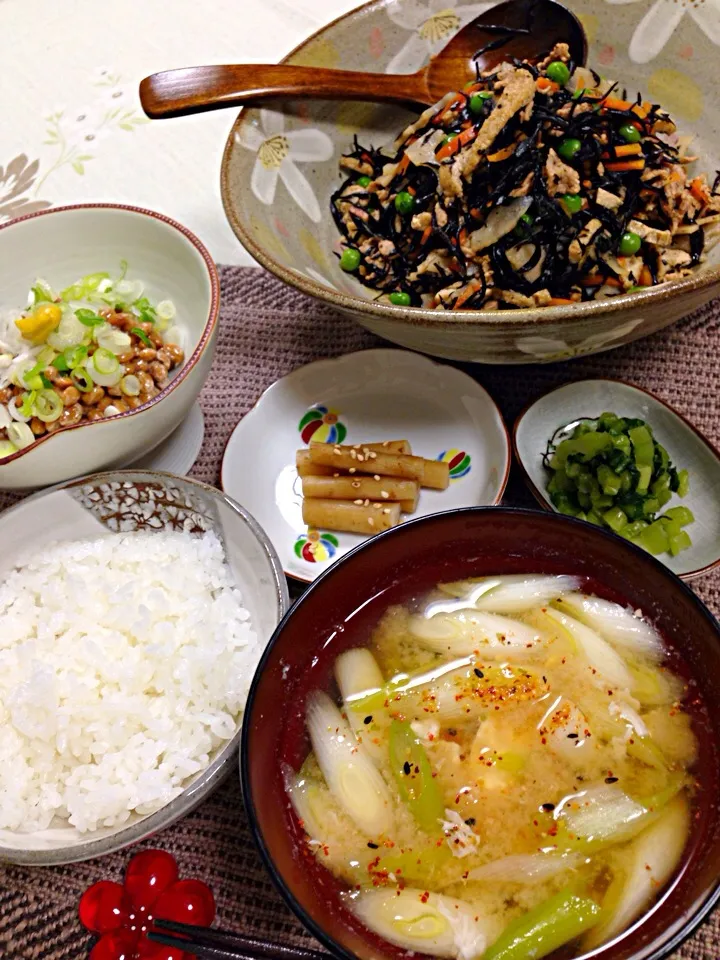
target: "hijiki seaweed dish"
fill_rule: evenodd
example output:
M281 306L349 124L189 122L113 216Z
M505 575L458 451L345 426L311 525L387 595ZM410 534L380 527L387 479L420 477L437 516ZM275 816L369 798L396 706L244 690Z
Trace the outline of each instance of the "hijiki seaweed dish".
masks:
M687 277L701 262L715 236L720 215L720 175L710 185L705 174L689 175L691 137L678 135L675 124L663 107L629 95L618 84L572 62L567 45L560 43L540 62L506 61L457 92L450 92L405 129L391 147L362 147L357 140L340 165L350 175L331 198L332 215L344 239L339 265L394 305L483 310L563 305L635 291Z

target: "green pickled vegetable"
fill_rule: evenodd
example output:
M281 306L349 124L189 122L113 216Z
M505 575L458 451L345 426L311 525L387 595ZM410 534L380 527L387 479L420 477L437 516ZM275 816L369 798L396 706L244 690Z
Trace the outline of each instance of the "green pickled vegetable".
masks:
M556 431L548 444L543 461L549 475L547 490L550 500L557 511L610 529L656 555L669 552L674 555L691 545L689 534L681 528L694 521L691 511L684 507L672 507L661 515L660 511L670 502L674 494L685 495L689 486L688 472L675 467L666 448L655 439L651 426L642 419L620 416L612 412L603 412L598 417L578 419Z
M598 922L601 911L599 906L593 899L577 896L567 889L548 899L510 923L499 937L483 955L483 960L538 960L573 940Z
M431 834L439 833L445 809L442 793L432 774L432 769L425 749L407 721L393 720L390 727L389 742L389 754L392 772L402 799L421 828Z

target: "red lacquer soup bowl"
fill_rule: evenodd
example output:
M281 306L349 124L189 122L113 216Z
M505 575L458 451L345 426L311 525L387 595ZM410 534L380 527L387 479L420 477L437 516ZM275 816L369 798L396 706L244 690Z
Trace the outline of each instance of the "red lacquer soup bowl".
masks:
M366 643L373 627L389 604L414 600L440 582L493 574L522 573L571 574L586 578L586 590L644 611L679 656L678 667L688 673L705 710L695 716L700 755L694 771L698 782L692 831L679 870L641 919L616 940L592 951L618 960L660 958L672 952L710 912L720 897L720 815L717 804L720 763L720 626L689 588L657 560L615 535L568 517L518 509L480 508L447 512L405 523L358 547L317 579L278 627L257 670L246 709L241 753L244 796L255 839L277 886L302 923L337 957L367 960L397 960L408 955L369 932L347 909L340 895L342 887L310 854L283 785L283 764L298 770L309 749L304 724L304 704L309 691L332 688L332 665L339 652Z

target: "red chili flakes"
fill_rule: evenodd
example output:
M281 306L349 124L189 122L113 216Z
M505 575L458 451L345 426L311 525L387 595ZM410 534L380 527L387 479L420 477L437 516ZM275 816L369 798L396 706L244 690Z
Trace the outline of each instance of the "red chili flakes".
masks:
M422 903L427 903L427 902L429 898L429 891L424 891L420 896L419 898Z

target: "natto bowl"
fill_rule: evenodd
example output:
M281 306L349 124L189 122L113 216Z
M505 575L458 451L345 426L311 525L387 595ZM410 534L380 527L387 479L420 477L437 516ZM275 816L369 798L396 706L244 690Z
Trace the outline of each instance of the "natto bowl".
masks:
M122 260L128 261L128 278L142 281L150 301L172 299L178 312L174 322L183 332L185 361L170 377L166 386L151 400L136 409L105 419L83 422L40 437L35 443L0 461L0 490L26 490L50 485L102 469L122 467L149 453L172 433L187 416L209 373L215 346L220 295L217 271L209 253L197 237L180 224L157 212L115 204L83 204L50 209L20 218L0 226L0 312L25 307L29 288L39 275L58 291L88 273L106 271L116 276Z
M388 144L418 112L395 106L364 103L284 99L269 104L267 109L244 109L237 118L226 145L221 172L222 199L232 230L253 257L283 281L349 315L377 335L413 350L453 360L493 363L545 362L611 349L661 330L720 293L720 246L710 252L706 263L692 277L648 291L570 306L499 311L443 311L399 307L374 300L377 295L338 267L339 236L330 213L330 197L340 184L338 162L356 135L363 146ZM720 158L720 89L715 79L717 31L713 3L660 0L648 11L648 3L625 0L567 0L583 24L589 43L588 65L615 80L634 97L636 90L665 106L676 119L680 133L696 134L691 153L698 155L697 169L713 176ZM446 0L373 0L322 28L288 55L283 62L384 73L413 73L439 51L459 28L492 4Z
M675 950L708 914L720 897L720 814L716 801L720 767L717 745L720 741L720 627L692 591L663 565L635 546L584 522L536 511L490 507L452 511L408 522L361 545L317 579L278 627L259 665L248 698L241 753L243 794L253 833L270 873L291 908L305 925L335 956L348 960L398 960L407 954L373 935L352 916L339 896L340 885L309 853L284 789L282 764L298 770L309 749L304 722L304 702L310 690L332 684L332 665L338 653L364 642L388 605L417 598L440 582L485 575L517 573L574 574L591 578L590 588L598 594L642 609L682 657L708 712L707 728L699 730L699 757L695 771L699 784L695 819L680 870L643 917L618 939L592 952L618 960L658 960Z
M129 470L94 474L39 492L0 514L0 582L32 544L93 538L110 532L139 530L152 534L179 530L191 534L213 531L223 544L226 558L262 648L289 607L287 586L277 554L261 527L237 502L216 489L199 482L162 472ZM163 829L191 811L206 798L236 766L242 717L232 738L216 748L207 767L188 781L182 793L156 812L142 816L134 813L120 826L81 832L64 820L58 820L46 830L31 832L0 830L0 860L39 866L87 860L129 846Z

